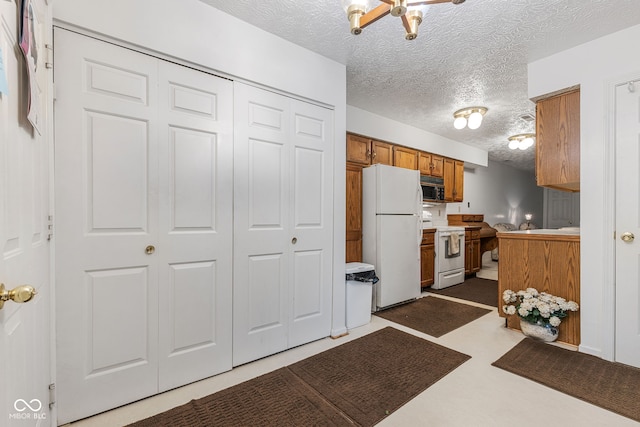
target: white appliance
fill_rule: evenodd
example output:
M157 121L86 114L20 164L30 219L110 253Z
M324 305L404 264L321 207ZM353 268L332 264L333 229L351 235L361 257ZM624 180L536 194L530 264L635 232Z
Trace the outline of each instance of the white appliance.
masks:
M440 289L462 283L464 281L465 251L465 231L464 227L447 226L437 226L435 236L435 249L436 255L435 259L434 284L430 287L433 289Z
M420 244L422 237L422 191L419 179L419 171L378 164L363 169L363 262L374 265L376 273L380 280L373 289L372 304L372 312L415 299L420 295Z

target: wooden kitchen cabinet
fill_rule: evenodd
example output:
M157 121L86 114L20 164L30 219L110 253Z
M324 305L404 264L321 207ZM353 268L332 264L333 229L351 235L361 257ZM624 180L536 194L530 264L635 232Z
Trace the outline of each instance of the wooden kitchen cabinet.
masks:
M448 158L444 158L444 166L443 170L445 191L444 200L446 202L463 202L464 176L464 162Z
M435 276L435 229L427 229L423 231L423 237L420 248L421 272L421 287L431 286L434 282Z
M393 146L393 166L400 167L414 170L418 170L418 151L416 150L400 146Z
M580 91L576 90L538 101L536 105L536 173L537 185L554 189L575 192L580 190Z
M559 231L555 234L549 233L549 230L532 230L528 231L497 232L500 258L498 265L498 314L507 319L507 327L519 330L519 319L517 315L506 315L502 308L504 304L501 297L505 290L517 291L532 287L540 291L580 303L580 236L576 233L564 233ZM576 346L580 345L580 311L569 313L559 326L558 341Z
M347 134L346 161L365 166L379 163L389 165L393 165L393 145L388 143L353 134Z
M362 172L363 166L356 163L347 163L346 168L346 246L345 251L346 258L345 262L362 262Z
M480 234L480 227L474 227L465 227L465 275L470 275L476 273L480 270L481 266Z
M418 167L421 175L426 175L436 177L443 177L444 167L444 157L433 154L424 152L418 152Z

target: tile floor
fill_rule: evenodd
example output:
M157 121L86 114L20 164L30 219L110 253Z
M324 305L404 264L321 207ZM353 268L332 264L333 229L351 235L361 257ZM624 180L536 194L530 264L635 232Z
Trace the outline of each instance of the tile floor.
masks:
M469 360L378 424L380 427L415 426L448 427L466 426L483 427L536 427L551 425L568 427L613 426L639 426L636 422L491 366L493 362L524 338L520 332L507 329L494 307L492 312L439 338L432 337L374 316L370 324L351 330L348 335L339 339L326 338L234 369L229 372L171 391L71 424L72 427L121 426L147 417L271 371L384 327L391 326L472 356ZM415 369L428 369L438 360L415 360Z

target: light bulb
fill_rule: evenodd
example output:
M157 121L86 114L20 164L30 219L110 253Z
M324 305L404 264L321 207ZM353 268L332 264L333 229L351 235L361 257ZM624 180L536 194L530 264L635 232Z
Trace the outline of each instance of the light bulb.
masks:
M520 141L519 141L518 145L518 149L522 150L526 150L528 148L525 142L524 141L524 140Z
M534 144L533 138L529 137L528 137L524 139L521 144L524 145L525 149L529 148L530 147Z
M478 129L482 123L482 119L483 117L481 113L477 111L474 112L470 114L468 121L468 125L469 129Z
M508 147L513 150L517 149L519 147L519 143L518 141L514 139L509 142Z
M454 119L454 128L459 129L463 129L467 124L467 120L465 117L461 116L458 117Z

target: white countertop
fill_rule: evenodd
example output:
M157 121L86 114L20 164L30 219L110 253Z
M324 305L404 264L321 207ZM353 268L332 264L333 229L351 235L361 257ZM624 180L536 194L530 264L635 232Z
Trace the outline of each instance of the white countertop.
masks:
M579 236L580 234L579 228L572 227L574 228L552 229L543 229L521 230L500 232L498 233L519 234L528 234L551 235L574 235Z

